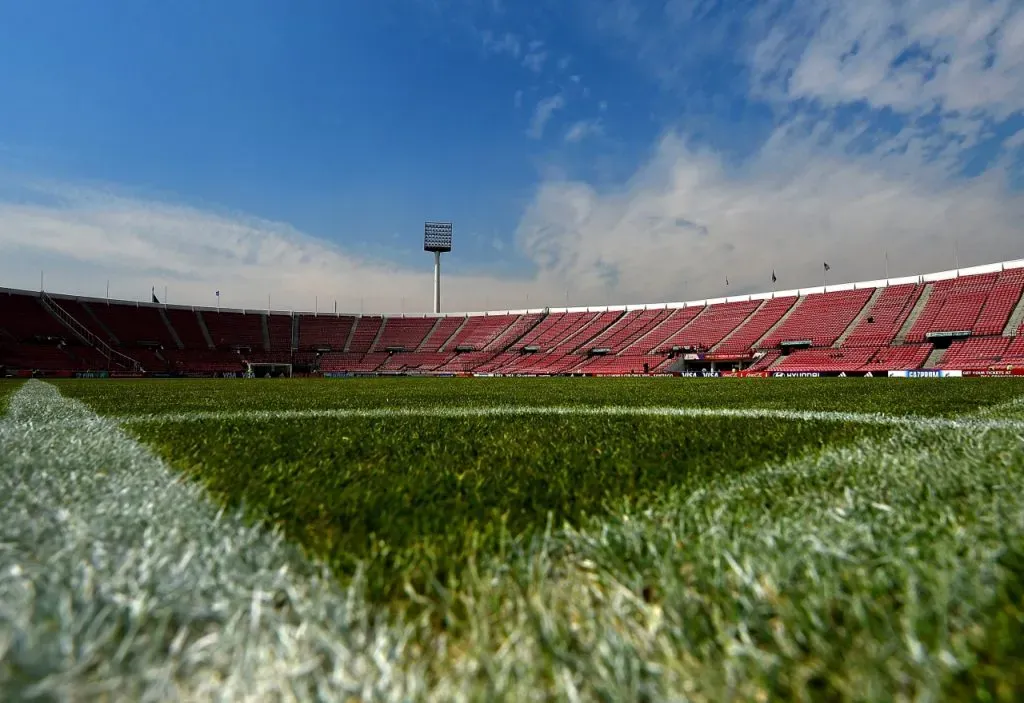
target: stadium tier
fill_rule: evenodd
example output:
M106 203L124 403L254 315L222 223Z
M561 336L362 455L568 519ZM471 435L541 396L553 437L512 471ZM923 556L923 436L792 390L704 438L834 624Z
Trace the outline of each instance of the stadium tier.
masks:
M222 310L103 300L0 289L0 369L9 373L66 375L99 371L127 373L121 354L126 355L134 373L197 375L241 374L251 364L290 364L302 373L609 375L734 370L768 373L884 372L930 368L950 370L1000 370L1024 365L1024 260L972 269L893 280L680 304L422 316L349 315Z

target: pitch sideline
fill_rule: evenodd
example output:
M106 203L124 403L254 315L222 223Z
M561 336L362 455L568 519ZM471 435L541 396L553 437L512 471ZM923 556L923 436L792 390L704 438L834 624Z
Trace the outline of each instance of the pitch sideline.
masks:
M362 600L342 588L325 568L306 559L280 535L246 523L239 514L225 514L196 484L183 480L159 458L112 422L39 380L30 380L11 397L6 415L0 416L0 559L0 699L113 697L142 700L307 700L326 693L330 699L410 699L422 696L422 678L395 671L381 652L398 653L415 667L415 658L404 650L405 632L377 624Z
M835 422L888 426L922 430L984 430L988 429L1024 431L1024 420L977 416L950 418L856 412L738 408L666 407L620 406L505 406L457 407L353 408L278 410L202 411L177 413L116 416L109 419L119 424L183 424L207 421L238 421L261 422L283 420L324 419L382 419L416 417L466 418L501 416L565 416L569 417L606 416L675 418L726 418L760 420L771 419L790 421ZM993 413L999 412L997 407L986 409Z

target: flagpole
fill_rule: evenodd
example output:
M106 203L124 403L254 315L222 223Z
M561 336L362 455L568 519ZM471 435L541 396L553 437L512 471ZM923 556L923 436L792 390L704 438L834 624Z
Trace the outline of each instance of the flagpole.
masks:
M889 279L889 264L888 253L885 249L885 273L887 284Z
M168 302L167 299L167 291L168 289L166 285L165 286L164 293L164 297L163 304L166 306Z

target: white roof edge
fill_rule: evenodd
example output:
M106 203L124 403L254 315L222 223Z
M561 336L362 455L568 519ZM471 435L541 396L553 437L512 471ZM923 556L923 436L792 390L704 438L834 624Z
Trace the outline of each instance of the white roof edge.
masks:
M345 317L419 317L430 318L456 316L460 317L471 316L540 314L546 312L591 312L624 311L665 308L674 309L717 304L800 296L826 292L871 288L945 280L958 277L996 272L1008 269L1024 268L1024 258L975 266L894 278L842 283L832 285L772 292L764 292L699 300L631 304L536 308L466 312L418 313L357 313L349 311L299 311L269 310L271 315L317 315ZM171 305L140 300L136 301L104 298L63 293L47 293L55 298L93 303L105 303L109 302L143 307L251 314L268 314L267 308L234 308L194 305ZM9 293L38 295L38 291L0 287L0 293Z

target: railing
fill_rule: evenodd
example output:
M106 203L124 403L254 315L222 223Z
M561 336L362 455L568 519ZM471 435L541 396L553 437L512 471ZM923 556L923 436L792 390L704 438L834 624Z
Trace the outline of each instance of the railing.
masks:
M44 306L83 341L96 349L110 362L116 364L134 372L144 372L143 367L139 362L116 350L111 347L62 308L45 292L40 292L41 300Z

